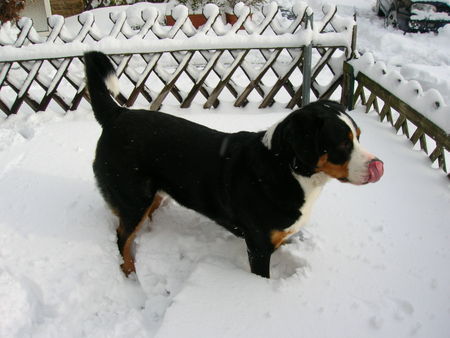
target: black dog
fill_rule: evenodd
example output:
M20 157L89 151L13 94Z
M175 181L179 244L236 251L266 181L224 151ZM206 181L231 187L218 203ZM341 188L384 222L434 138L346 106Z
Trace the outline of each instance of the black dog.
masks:
M181 204L208 217L246 241L251 272L269 278L271 254L290 236L298 231L308 218L311 208L323 185L331 178L336 178L344 182L359 184L378 181L383 173L383 163L363 149L358 142L360 131L353 120L344 112L344 107L332 101L322 101L313 103L292 113L279 123L266 131L256 132L223 133L161 112L129 109L119 106L111 96L109 91L118 92L117 79L113 66L104 54L97 52L85 53L87 79L94 115L103 128L103 132L98 142L95 161L93 166L98 185L105 200L120 219L118 230L118 246L124 260L122 268L126 275L135 270L131 247L139 226L161 203L159 192L164 192Z

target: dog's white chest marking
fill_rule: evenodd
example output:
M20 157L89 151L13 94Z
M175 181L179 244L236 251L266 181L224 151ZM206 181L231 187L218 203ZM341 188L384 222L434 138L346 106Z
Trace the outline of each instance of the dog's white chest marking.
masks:
M293 174L303 189L305 202L300 209L301 214L298 220L288 228L283 230L290 233L291 235L297 233L304 224L308 222L309 219L312 212L313 206L326 182L329 180L329 177L323 173L318 173L310 177L306 177L298 175Z

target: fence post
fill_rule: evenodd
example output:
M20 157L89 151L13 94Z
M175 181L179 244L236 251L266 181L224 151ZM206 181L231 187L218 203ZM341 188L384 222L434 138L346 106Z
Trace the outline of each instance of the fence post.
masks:
M301 105L304 106L310 103L311 80L312 50L312 41L310 44L304 47L303 54L303 60L302 64L303 72L303 79L302 96ZM306 24L304 29L308 29L308 25L311 30L313 29L313 14L307 16Z
M354 87L355 81L354 70L352 66L348 62L344 61L343 68L343 78L341 98L341 103L349 110L354 110Z

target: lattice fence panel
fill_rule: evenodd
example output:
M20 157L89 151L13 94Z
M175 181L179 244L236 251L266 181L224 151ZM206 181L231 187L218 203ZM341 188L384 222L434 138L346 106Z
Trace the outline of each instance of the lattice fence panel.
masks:
M405 135L412 143L414 148L425 152L434 166L441 169L450 177L450 173L447 163L450 157L450 134L442 127L429 119L423 114L385 88L373 79L361 72L356 73L350 63L344 63L344 90L343 101L351 108L358 102L366 106L366 113L374 109L379 115L381 121L388 121L395 129L398 134ZM405 87L414 88L414 92L417 97L425 100L431 97L424 97L421 87L409 82ZM450 121L450 110L448 106L444 107L442 102L436 100L434 109L439 110L447 114L447 121ZM402 80L399 76L397 86L404 85L400 83Z
M135 15L131 21L126 12L110 15L111 28L105 33L97 26L91 11L78 16L78 29L74 32L74 25L67 25L62 17L54 16L49 19L50 33L45 39L38 35L29 19L23 19L18 23L19 33L15 41L0 41L0 109L8 115L16 113L25 105L36 111L45 110L51 102L56 102L64 111L76 109L84 98L89 100L85 86L82 54L88 50L100 50L109 55L116 66L122 91L118 99L122 104L129 106L140 104L156 110L164 104L176 104L183 108L190 107L193 102L207 108L217 107L221 101L231 101L236 107L242 107L251 102L256 102L262 109L279 102L291 108L308 103L311 95L315 98L329 98L340 85L343 72L342 68L343 62L352 56L355 45L355 23L353 19L340 17L333 6L324 7L320 20L315 21L313 12L305 3L299 2L291 9L296 18L288 23L280 21L277 4L273 3L265 7L261 13L252 15L248 7L239 4L234 10L239 20L233 25L225 25L218 7L209 3L203 11L208 21L198 29L194 28L188 16L188 9L183 6L177 6L171 14L176 23L172 26L165 26L161 15L155 8L149 7L142 10L140 23L136 24Z

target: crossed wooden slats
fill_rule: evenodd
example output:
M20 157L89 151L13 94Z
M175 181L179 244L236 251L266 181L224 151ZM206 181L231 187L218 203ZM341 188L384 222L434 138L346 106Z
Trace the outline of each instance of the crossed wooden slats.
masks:
M209 92L204 85L210 73L214 71L216 75L221 76L215 69L215 67L220 58L224 53L224 49L219 51L215 51L212 55L208 55L204 52L199 52L204 58L207 62L205 67L197 79L192 79L194 80L194 84L192 88L181 105L182 108L188 108L194 99L198 92L201 92L206 99L209 100ZM239 28L245 20L249 17L249 13L245 13L245 15L239 18L238 22L231 28L231 33L236 33ZM237 94L234 88L230 83L225 84L236 98ZM219 101L216 97L212 106L217 107Z
M24 101L27 93L35 80L44 90L48 88L46 83L38 79L38 72L45 60L39 60L29 67L26 62L19 62L20 66L26 70L28 74L19 91L16 99L11 109L11 113L16 113ZM50 34L47 39L47 42L54 42L58 37L64 24L64 21L60 19L61 20L50 20L49 23L52 29ZM39 103L36 110L40 110L41 105ZM34 101L31 105L35 106ZM33 32L32 28L29 32ZM27 100L29 104L31 102Z
M235 103L236 107L242 106L247 102L247 98L254 89L258 87L260 93L263 98L263 103L261 103L260 108L264 108L274 103L274 97L282 87L286 88L287 92L292 96L294 92L293 86L289 80L289 76L282 76L277 69L273 66L279 56L283 52L283 48L280 48L271 53L267 50L260 50L261 53L266 61L256 78L252 80L237 99ZM265 96L259 85L261 82L263 77L270 69L276 74L279 79L284 79L281 81L277 81L270 92ZM307 7L302 7L297 14L297 18L293 22L283 33L294 33L302 23L307 20L306 13ZM297 62L295 61L291 71L286 72L290 74L298 66ZM278 28L274 27L277 21L271 20L271 27L275 30ZM288 51L291 56L292 57L291 51Z
M386 119L396 130L404 135L415 145L419 142L420 147L428 156L432 164L438 162L439 167L448 174L445 155L446 152L450 152L450 138L448 134L438 126L426 118L410 106L382 87L363 73L359 72L355 79L358 84L353 96L353 106L359 99L361 104L366 106L366 113L373 109L379 114L381 122ZM344 76L353 76L353 68L347 63L344 64ZM429 147L430 144L426 138L434 140L433 148L430 154ZM413 125L416 129L411 136L409 125ZM369 98L366 100L366 90L370 93ZM382 102L381 110L378 100Z
M303 86L295 87L291 81L293 72L298 69L304 74L305 54L301 45L297 48L282 47L271 49L259 49L259 56L262 62L256 71L246 58L253 49L233 50L189 50L182 52L162 52L147 54L119 54L110 56L117 68L116 72L119 77L125 77L133 86L129 95L120 94L118 101L129 106L134 105L140 94L149 104L151 109L160 109L170 92L183 108L189 107L195 98L201 95L205 98L204 108L217 107L222 92L226 87L235 99L234 106L246 106L251 93L256 92L261 98L260 108L266 107L275 103L275 97L283 87L291 98L290 106L302 105ZM92 14L85 13L79 17L81 28L72 38L63 32L63 21L53 18L50 22L51 32L45 42L51 43L56 41L71 42L100 41L106 36L113 39L141 39L149 44L148 36L158 39L173 39L180 33L190 38L199 32L206 34L210 32L214 35L236 34L241 26L245 27L244 34L262 34L270 27L275 35L295 32L308 21L307 8L304 4L295 8L297 17L288 28L280 28L275 17L278 9L272 4L260 23L247 25L252 20L248 10L240 10L238 22L228 30L221 24L218 10L207 11L208 23L196 31L191 25L186 12L179 14L175 24L170 30L161 29L157 12L151 10L143 13L143 26L136 32L127 25L125 13L109 16L114 25L108 34L102 35L95 25ZM0 65L0 90L5 84L13 89L17 95L11 107L0 99L0 109L8 114L17 112L25 101L35 111L46 109L52 100L61 106L63 110L76 109L84 98L88 99L85 82L71 72L75 70L80 74L83 61L80 55L57 59L17 61L8 61ZM333 70L333 66L328 63L336 48L321 48L315 49L320 53L320 58L310 71L312 84L311 89L316 97L322 94L315 80L325 66ZM41 43L29 20L21 23L21 31L14 45L17 49L26 43L36 44ZM169 55L175 63L175 69L171 74L161 65L162 55ZM26 73L25 82L14 79L12 64L18 64ZM275 84L268 89L263 83L264 77L270 71L278 77ZM163 83L163 88L158 94L151 90L151 76L155 76ZM292 59L288 67L278 67L278 60L285 50ZM247 77L248 83L243 87L238 86L234 78L236 71L242 72ZM318 23L321 31L334 18L335 12L329 10L322 21ZM30 95L29 90L33 84L37 84L44 92L43 97L39 99ZM75 88L75 94L69 98L60 85L63 81ZM196 55L203 58L204 64L200 72L191 64ZM337 78L324 95L328 95L340 85ZM139 62L143 70L138 73L131 65L130 60ZM192 83L190 87L178 80L185 74ZM209 80L213 76L217 77L219 82L211 86ZM52 72L52 78L47 77Z
M7 113L12 114L16 113L25 101L34 111L45 110L52 99L65 110L72 108L57 92L58 87L64 77L73 87L77 88L78 86L67 73L67 71L74 58L67 58L61 61L56 60L37 60L32 64L21 61L17 62L22 69L27 72L27 77L20 85L16 85L12 79L8 81L7 74L13 64L12 62L5 65L0 76L0 88L4 81L18 94L11 108L4 109ZM31 24L31 20L27 19L19 21L19 28L23 28L15 44L16 47L20 47L25 43L27 39L32 43L40 43L37 39L38 35L35 31ZM61 39L61 33L64 23L63 18L53 17L54 20L49 20L49 25L52 29L50 34L45 42L53 42L59 38ZM34 82L43 89L45 93L42 99L38 102L28 95L28 91ZM56 72L55 76L49 81L45 81L39 77L39 72L44 64L48 67L52 65ZM93 20L84 25L72 41L83 41L88 33Z
M20 32L13 46L18 48L21 47L24 43L29 33L32 28L32 21L30 20L23 20L23 19L19 21L18 25L20 29ZM8 63L4 64L0 73L0 88L3 84L7 79L7 75L13 64L14 63Z
M179 65L173 74L170 80L166 84L165 88L161 92L152 104L150 109L158 110L161 106L163 101L171 90L176 87L176 82L184 71L195 84L196 79L194 74L191 73L188 68L189 62L194 55L195 51L188 51L185 56L181 56L177 53L170 53L175 60L179 63ZM219 14L218 10L217 10L209 16L207 21L205 25L200 28L200 31L205 34L212 29L214 22L219 18ZM205 96L209 95L204 86L202 81L202 83L197 83L197 87L195 86L193 87L198 89L195 94L199 91ZM184 101L181 97L177 100L180 102L181 106L186 107L186 102L190 102L185 100ZM195 96L191 89L191 94L192 99L190 99L191 103ZM206 53L202 52L201 55L205 56ZM213 102L217 107L218 102ZM184 21L188 20L184 17ZM189 36L191 34L185 33ZM177 88L178 92L180 90ZM189 93L188 96L189 99Z
M217 99L220 94L230 80L234 72L240 67L242 68L242 64L245 58L251 50L245 50L243 51L237 51L239 52L230 51L234 58L233 62L230 66L226 74L219 82L204 105L204 108L209 108L212 106L212 102ZM255 31L254 34L262 34L267 28L276 15L277 11L271 11L264 19ZM234 26L240 27L238 21ZM245 69L243 69L244 73L246 73Z

